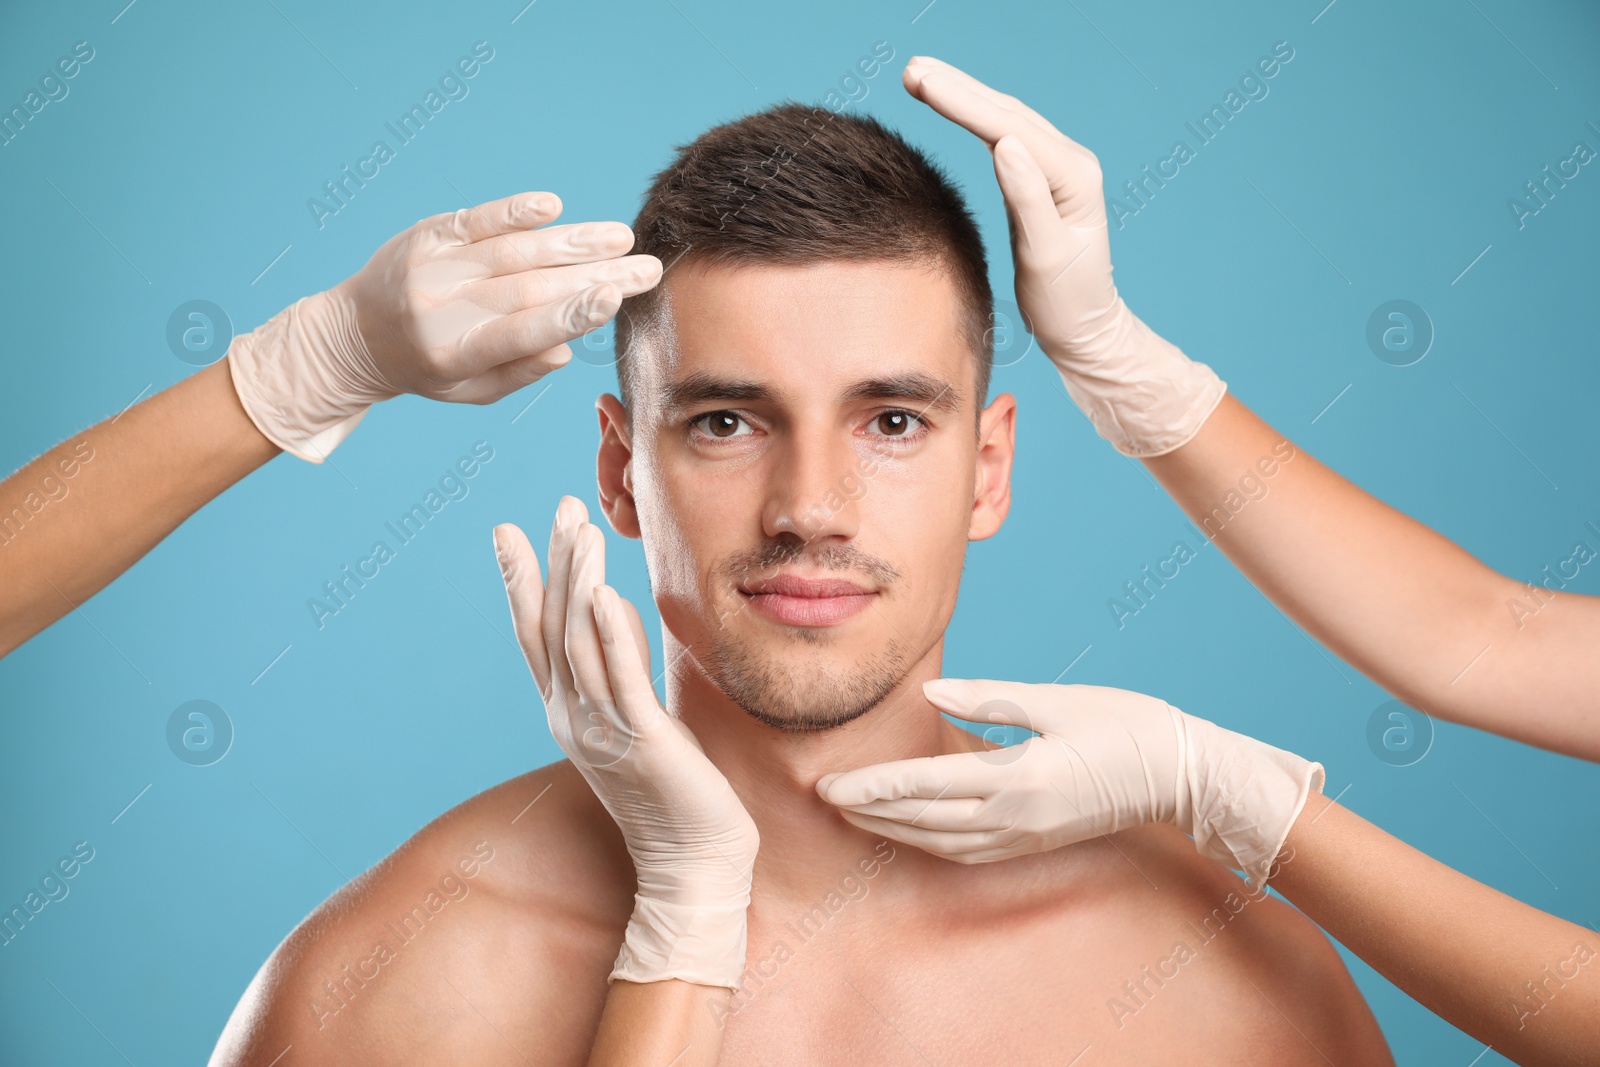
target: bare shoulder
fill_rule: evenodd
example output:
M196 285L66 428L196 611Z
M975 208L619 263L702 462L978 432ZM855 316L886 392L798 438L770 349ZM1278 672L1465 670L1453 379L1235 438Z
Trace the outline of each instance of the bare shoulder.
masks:
M332 895L291 932L262 966L235 1009L212 1056L212 1065L270 1064L290 1046L296 1063L511 1062L591 1036L606 993L606 980L632 906L634 871L616 827L574 767L562 760L495 786L439 816L379 863Z
M1104 868L1121 887L1099 896L1109 929L1117 929L1137 948L1104 978L1100 1014L1112 1034L1182 1033L1192 1049L1214 1040L1219 1048L1234 1042L1254 1050L1275 1049L1274 1062L1392 1064L1386 1041L1333 944L1312 921L1270 893L1253 891L1236 873L1198 854L1188 837L1170 827L1146 827L1102 840L1100 847L1116 850Z

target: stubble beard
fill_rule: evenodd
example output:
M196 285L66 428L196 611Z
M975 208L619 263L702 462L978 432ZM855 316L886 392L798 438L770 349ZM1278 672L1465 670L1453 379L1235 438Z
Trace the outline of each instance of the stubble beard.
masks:
M837 729L873 710L899 686L909 670L909 657L904 646L892 638L883 651L844 670L775 661L754 651L738 638L726 632L714 638L702 665L708 677L732 703L763 724L789 733L808 733ZM796 644L819 644L822 638L801 629Z

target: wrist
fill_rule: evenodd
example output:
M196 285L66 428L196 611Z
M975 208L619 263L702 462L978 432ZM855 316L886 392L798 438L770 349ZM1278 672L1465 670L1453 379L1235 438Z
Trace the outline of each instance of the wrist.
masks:
M195 424L196 430L225 453L260 454L265 462L282 450L264 435L250 416L239 397L233 378L232 363L225 354L222 359L203 368L189 379L197 387L205 390L204 421Z
M1259 887L1266 883L1291 831L1311 797L1320 794L1326 779L1323 765L1180 712L1184 726L1187 772L1187 824L1179 826L1193 836L1198 852L1242 870L1252 886Z
M664 901L638 893L610 979L641 983L656 982L674 978L701 985L722 986L737 991L746 962L748 897L717 903L684 904Z
M376 377L371 358L356 323L355 306L341 286L300 299L252 331L235 337L227 353L233 384L243 408L261 433L283 450L314 463L320 463L357 425L371 404L393 394Z
M1227 387L1208 365L1193 360L1138 318L1118 296L1115 313L1108 317L1107 325L1086 342L1049 352L1071 399L1083 410L1099 434L1125 455L1144 459L1169 453L1192 439L1221 400Z

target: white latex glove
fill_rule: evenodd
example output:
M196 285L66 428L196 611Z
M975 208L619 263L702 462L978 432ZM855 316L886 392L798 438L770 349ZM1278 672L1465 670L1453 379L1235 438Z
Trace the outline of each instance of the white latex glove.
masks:
M1147 457L1167 453L1190 440L1223 397L1227 387L1207 365L1195 362L1136 318L1118 295L1113 279L1101 169L1095 154L1066 137L1029 107L937 59L913 56L902 74L908 92L988 143L1011 223L1017 303L1041 348L1061 373L1067 392L1105 438L1126 456Z
M404 393L457 402L489 404L571 361L566 343L614 316L623 298L647 290L660 281L661 263L652 255L623 256L634 243L630 228L617 221L542 227L560 215L561 202L553 193L531 192L425 219L386 242L359 272L329 290L299 300L255 330L233 338L228 354L233 383L247 413L263 434L291 455L319 464L354 428L371 404Z
M495 541L518 639L545 703L552 734L619 826L638 872L635 907L610 978L642 983L674 978L737 990L745 965L750 884L759 842L757 829L725 777L707 758L689 728L661 707L652 688L646 637L637 610L604 582L604 538L578 499L562 498L549 543L549 586L542 586L538 561L523 531L508 523L495 528Z
M1199 853L1241 869L1257 888L1264 883L1290 829L1312 791L1322 791L1324 767L1183 712L1154 697L1109 687L940 679L924 683L924 693L937 708L966 721L1021 726L1042 735L1005 748L889 762L822 776L816 791L854 825L959 862L985 862L1052 849L1146 823L1167 822L1193 837Z

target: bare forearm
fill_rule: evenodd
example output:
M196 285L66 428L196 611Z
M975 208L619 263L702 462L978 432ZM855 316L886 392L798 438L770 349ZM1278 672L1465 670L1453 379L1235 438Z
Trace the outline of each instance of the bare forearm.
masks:
M621 979L612 982L589 1063L593 1067L710 1067L720 1060L723 1032L722 1021L728 1014L732 991L726 987L701 985L675 979L639 984Z
M1427 1008L1520 1064L1558 1065L1589 1063L1600 1040L1600 935L1516 901L1426 856L1338 805L1319 796L1309 801L1287 839L1283 861L1271 884L1325 930Z
M1537 595L1485 566L1459 546L1360 489L1287 440L1234 397L1227 396L1188 445L1144 462L1189 516L1264 594L1323 643L1399 697L1432 714L1555 749L1600 759L1600 659L1591 652L1600 642L1600 600L1539 590ZM1514 611L1513 600L1535 610Z
M225 358L120 414L70 438L0 482L0 655L6 654L107 585L204 504L279 452L260 434L238 401Z

